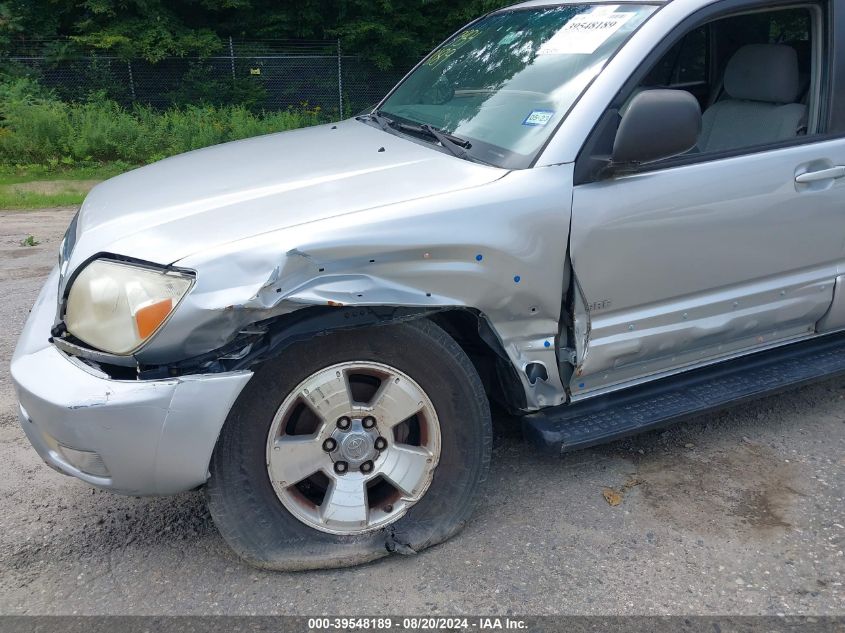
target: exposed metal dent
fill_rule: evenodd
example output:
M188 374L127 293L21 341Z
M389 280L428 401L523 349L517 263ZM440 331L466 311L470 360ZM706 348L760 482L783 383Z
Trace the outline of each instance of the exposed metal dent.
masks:
M252 314L254 320L262 320L316 306L349 307L398 306L409 308L420 308L419 316L426 315L425 309L477 308L455 293L427 292L421 288L398 283L386 276L388 267L382 267L382 275L347 272L340 272L341 264L334 261L319 265L319 269L340 271L329 274L321 274L299 284L302 274L309 275L307 268L318 266L309 254L296 251L293 260L285 260L290 266L276 266L257 293L242 305L231 306L230 309L245 316ZM514 318L498 323L482 312L481 316L489 323L499 345L492 348L503 350L514 367L518 368L520 379L532 395L530 408L559 404L566 399L561 387L554 350L555 335L559 328L558 318L540 318L529 307L524 318ZM448 266L454 275L463 269L469 274L476 274L477 266L460 262L450 262ZM403 260L393 252L391 260L395 264ZM542 372L529 370L532 366L542 367ZM437 265L442 267L447 264L441 259ZM427 287L437 288L440 284L434 283ZM308 263L301 268L303 261Z
M833 293L833 300L828 310L820 320L816 324L816 332L830 332L845 329L845 274L840 274L835 278ZM841 266L837 272L842 272Z
M575 359L574 376L580 376L583 372L583 366L587 362L590 351L590 338L592 330L592 322L590 316L587 299L574 271L572 273L574 284L575 293L574 302L574 311L573 326L575 341Z
M585 400L634 387L653 381L669 377L734 359L755 354L760 352L811 339L820 336L802 329L784 333L784 336L765 344L752 347L747 344L733 347L729 350L723 348L722 353L713 355L699 354L698 358L686 364L667 370L662 369L655 365L654 371L612 383L587 391L572 394L571 399L573 403Z
M842 150L831 140L770 153L738 156L726 161L706 161L676 169L660 169L588 182L575 186L570 254L576 275L586 294L592 325L587 356L571 382L574 395L700 362L813 332L831 305L833 282L842 273L843 235L841 192L835 186L812 191L798 190L791 184L795 173L817 164L820 155L835 163ZM700 186L712 182L719 187Z
M280 275L284 282L266 284L253 303L243 307L270 310L285 303L283 312L289 312L293 304L304 306L395 306L429 308L478 308L456 293L426 291L422 288L398 283L388 277L361 273L337 273L313 278L292 288L296 280L296 275ZM563 402L554 349L554 342L559 326L557 317L543 319L535 317L529 308L526 312L530 317L497 323L488 317L503 348L515 367L520 368L520 379L533 395L531 402L540 407ZM447 264L451 274L460 274L461 270L470 275L476 274L477 265L453 261ZM534 364L543 367L545 378L539 379L526 369ZM392 252L390 260L395 266L405 259ZM439 289L442 285L432 281L427 287ZM441 259L437 265L443 267L445 262Z
M435 297L412 287L402 286L382 277L358 273L348 273L318 277L293 288L287 288L288 284L272 284L263 290L244 307L270 309L283 301L304 305L330 305L334 306L353 305L388 305L409 306L462 305L447 297Z
M564 402L567 396L559 375L556 342L560 327L561 294L564 278L570 209L555 192L568 190L572 165L514 172L486 185L299 225L238 241L180 260L178 265L197 271L197 283L163 331L137 357L142 366L158 366L224 349L231 358L242 352L228 347L246 327L314 307L401 307L420 316L432 311L457 308L472 309L488 323L523 384L527 411Z
M744 350L758 349L815 334L816 327L807 326L813 315L823 313L830 301L829 294L831 280L823 269L805 271L786 277L754 282L753 290L744 285L713 292L703 299L699 296L644 306L640 309L591 315L595 338L589 343L589 354L581 358L572 386L573 399L606 392L608 388L647 376L663 373L667 366L685 368L738 354Z
M402 308L401 318L419 317L441 309L472 309L490 325L524 390L527 410L563 403L567 394L560 379L557 352L572 197L572 163L513 172L469 162L354 121L258 138L194 152L133 171L100 185L86 200L80 214L81 234L68 264L70 271L101 252L179 266L196 273L196 283L155 337L134 355L140 372L169 367L197 358L231 361L254 356L263 325L315 307Z

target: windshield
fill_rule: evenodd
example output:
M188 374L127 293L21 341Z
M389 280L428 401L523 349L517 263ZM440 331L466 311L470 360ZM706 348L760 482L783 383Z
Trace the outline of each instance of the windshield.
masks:
M464 29L438 49L407 78L381 105L377 112L391 121L428 126L466 141L466 157L507 168L527 168L574 103L611 56L657 7L648 5L620 4L575 4L511 10L490 15ZM425 140L437 142L430 134Z

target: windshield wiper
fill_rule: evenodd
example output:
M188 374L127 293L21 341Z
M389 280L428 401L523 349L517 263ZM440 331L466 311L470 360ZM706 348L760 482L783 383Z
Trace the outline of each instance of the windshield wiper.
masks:
M390 128L425 136L435 139L443 147L457 157L464 159L470 159L467 150L472 147L472 142L442 131L428 124L412 124L395 121L386 116L379 111L375 111L365 116L386 131Z
M434 139L439 142L441 146L457 157L466 159L468 156L467 149L471 148L471 143L466 140L444 132L428 124L409 124L393 121L390 125L396 129L403 131L424 135Z
M387 131L389 127L393 126L395 123L393 120L383 115L379 112L374 112L367 115L369 119L373 121L380 126L382 130Z
M437 140L441 145L457 157L462 158L467 158L468 154L466 150L471 147L471 143L468 141L444 132L428 124L423 124L419 126L421 130Z
M375 123L384 131L389 131L389 128L393 125L393 121L378 112L372 112L356 116L356 120L363 121L367 120Z

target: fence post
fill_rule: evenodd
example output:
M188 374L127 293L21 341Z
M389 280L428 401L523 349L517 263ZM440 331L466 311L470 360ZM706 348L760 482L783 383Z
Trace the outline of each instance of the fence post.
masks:
M342 55L340 38L337 41L337 61L338 85L339 118L344 119L343 104L343 91L342 68Z
M236 79L235 66L235 57L233 44L233 40L231 36L229 36L229 48L231 64L231 72L233 83L234 83Z
M136 94L133 73L132 69L131 60L127 60L128 77L129 81L130 91L131 97L133 102L136 101Z

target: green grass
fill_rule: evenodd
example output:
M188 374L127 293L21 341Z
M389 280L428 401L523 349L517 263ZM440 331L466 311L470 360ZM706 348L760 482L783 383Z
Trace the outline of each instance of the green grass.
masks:
M255 112L243 106L196 105L160 111L144 106L124 107L95 93L85 102L61 102L29 80L0 77L0 209L28 209L81 204L91 186L134 167L146 164L183 152L238 139L299 128L325 122L329 119L318 107L310 108L306 105L282 111Z
M317 107L255 113L242 106L191 106L160 111L141 106L126 109L111 101L68 103L51 100L19 100L0 100L0 165L36 164L55 167L117 162L140 165L198 148L268 133L290 130L324 122L326 118Z
M51 207L72 206L80 206L86 194L70 192L54 194L42 194L30 192L22 193L18 192L12 193L8 193L4 191L0 191L0 210L11 210L38 209Z
M23 165L15 166L0 166L0 186L43 181L68 180L104 180L120 174L134 167L126 163L114 162L113 163L93 164L78 166Z
M0 167L0 209L5 210L14 209L18 210L65 206L77 206L81 204L89 189L95 184L126 171L132 167L124 163L112 163L80 166L76 167L56 167L33 165L14 167Z

